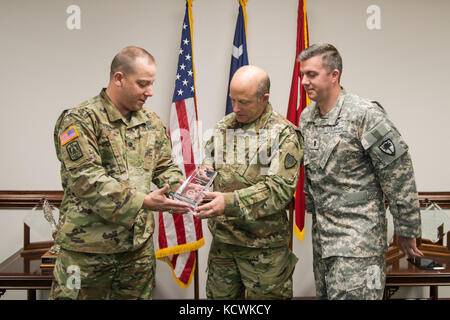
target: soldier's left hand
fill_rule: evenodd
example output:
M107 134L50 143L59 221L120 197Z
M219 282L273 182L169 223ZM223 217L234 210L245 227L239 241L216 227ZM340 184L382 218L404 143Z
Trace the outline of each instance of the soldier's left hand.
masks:
M223 194L219 192L204 192L203 202L211 200L209 202L205 203L200 206L196 208L194 216L199 219L203 219L221 215L223 214L225 207L225 203Z
M398 237L398 246L400 250L408 256L410 256L423 257L423 253L417 248L416 243L416 239L414 238L410 238L399 236Z

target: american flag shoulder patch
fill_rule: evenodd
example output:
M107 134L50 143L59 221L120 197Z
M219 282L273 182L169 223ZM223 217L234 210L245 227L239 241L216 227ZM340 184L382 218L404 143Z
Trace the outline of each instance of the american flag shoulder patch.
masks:
M75 126L70 126L60 137L60 141L62 146L69 142L70 141L78 137L79 135L77 130Z

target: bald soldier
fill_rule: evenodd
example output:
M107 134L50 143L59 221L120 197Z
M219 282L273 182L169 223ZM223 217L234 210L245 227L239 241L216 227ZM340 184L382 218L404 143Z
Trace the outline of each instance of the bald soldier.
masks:
M143 106L147 98L152 96L156 72L156 65L153 56L143 49L136 47L126 47L116 55L112 62L108 87L98 95L74 108L63 111L56 123L54 134L56 153L61 165L61 176L64 193L60 211L63 223L56 240L62 246L56 262L50 299L151 299L155 282L155 260L153 242L154 223L152 210L164 211L171 210L178 213L187 213L188 205L166 198L167 192L178 188L182 173L172 161L171 144L163 124L156 114ZM151 181L160 189L150 192Z
M208 260L208 276L206 289L207 299L241 299L245 288L248 299L292 299L292 276L297 259L289 248L289 240L290 230L285 208L293 196L298 180L299 168L303 158L303 149L302 142L296 127L274 110L269 102L270 79L263 70L255 66L244 66L236 71L230 84L230 96L234 112L229 114L216 125L214 135L207 143L204 164L214 168L218 173L214 183L214 192L205 192L205 203L197 208L196 218L209 218L208 225L213 237Z

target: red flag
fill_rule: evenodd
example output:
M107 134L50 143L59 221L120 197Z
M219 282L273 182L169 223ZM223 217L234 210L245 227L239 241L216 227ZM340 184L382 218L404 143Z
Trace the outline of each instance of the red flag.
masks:
M180 49L178 53L178 64L175 85L170 114L170 131L174 160L184 172L187 177L194 171L200 160L200 155L198 131L198 123L195 86L195 74L193 57L192 34L192 0L187 0L185 15L183 23ZM165 261L171 266L175 281L183 288L189 287L196 265L195 251L204 244L201 221L197 219L191 214L172 214L165 212L159 212L159 248L156 252L156 257Z
M306 9L306 0L299 0L298 8L297 31L296 53L289 101L287 115L287 119L297 126L298 126L301 112L309 103L309 99L304 89L301 85L300 72L300 63L297 58L301 51L308 47L308 29ZM294 233L299 240L303 242L304 236L305 206L304 183L304 167L302 164L299 174L299 180L295 194L295 206Z

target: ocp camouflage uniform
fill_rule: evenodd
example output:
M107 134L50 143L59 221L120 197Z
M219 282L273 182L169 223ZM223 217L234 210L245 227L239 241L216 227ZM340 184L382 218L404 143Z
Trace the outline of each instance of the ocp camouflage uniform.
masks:
M298 179L299 168L303 158L303 144L297 128L273 110L269 103L261 117L249 124L241 124L237 122L234 113L229 114L216 125L214 135L207 143L204 163L214 167L218 174L214 183L214 190L224 193L225 203L224 215L208 219L208 225L213 237L208 262L207 298L212 299L241 299L245 285L249 299L287 299L292 297L292 275L297 259L289 248L289 240L290 230L285 208L294 194Z
M128 261L128 267L135 265L134 273L131 278L128 298L151 298L154 282L154 269L155 261L153 245L154 220L152 211L141 209L145 197L150 191L151 182L160 188L168 182L174 191L183 175L179 168L173 163L170 140L162 123L155 113L145 108L137 112L133 112L129 120L124 117L113 104L103 89L99 95L71 109L65 110L58 119L55 128L54 139L57 156L61 163L61 176L64 195L60 210L63 222L56 239L61 247L54 273L55 277L51 298L102 298L94 293L101 290L100 282L113 275L115 282L131 277L122 268L121 261ZM81 269L81 290L66 291L65 281L67 277L67 263L79 265ZM127 297L111 290L110 297ZM140 280L145 286L137 285Z
M387 247L387 230L385 214L384 194L388 201L390 211L394 218L395 234L407 237L417 237L421 234L419 204L411 159L405 142L382 108L353 94L348 94L343 90L333 108L326 114L322 116L314 102L301 115L300 128L304 138L305 148L305 183L306 211L312 214L313 259L317 298L362 299L381 299L385 282L385 255Z

